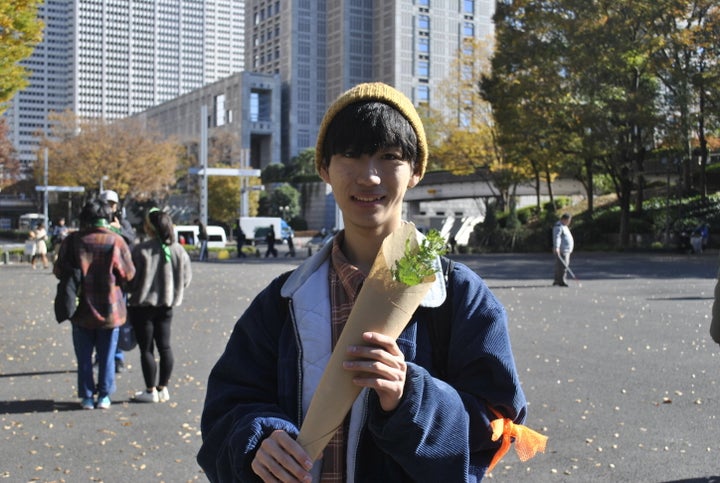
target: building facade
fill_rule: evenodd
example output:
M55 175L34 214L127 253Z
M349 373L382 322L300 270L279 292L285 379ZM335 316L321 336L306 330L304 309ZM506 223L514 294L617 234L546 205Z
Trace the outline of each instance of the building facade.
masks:
M360 82L381 81L394 86L406 94L416 104L428 104L434 108L443 108L434 94L440 84L449 78L452 64L465 39L485 39L493 35L492 17L496 6L492 0L246 0L246 68L251 71L279 74L282 85L282 158L285 163L308 147L314 147L318 128L328 104L343 91Z
M47 0L40 6L39 15L45 24L44 39L25 63L31 72L29 86L16 94L5 114L10 128L10 137L23 164L28 165L36 161L37 132L50 133L50 113L70 110L79 116L111 120L129 116L243 70L244 66L244 4L242 0L163 1L119 0Z
M237 151L243 159L237 159L245 168L262 169L272 163L278 163L280 158L280 83L278 75L243 72L222 79L146 110L136 116L141 118L148 128L160 133L167 138L173 137L183 144L199 143L201 131L201 106L207 107L207 118L208 136L212 137L220 130L225 130L233 134L237 142Z

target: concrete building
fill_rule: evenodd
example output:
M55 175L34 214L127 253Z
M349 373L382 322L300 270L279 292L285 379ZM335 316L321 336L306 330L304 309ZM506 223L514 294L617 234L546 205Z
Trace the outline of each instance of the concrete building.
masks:
M496 6L494 0L345 0L323 1L297 0L246 0L246 68L253 71L279 74L282 85L282 160L286 162L308 147L314 147L318 128L328 104L343 91L359 82L382 81L398 88L417 104L427 103L432 107L441 108L434 94L439 85L450 75L450 67L465 38L484 39L493 33L492 17Z
M201 126L201 106L206 106L208 110L207 124L209 138L218 130L227 130L237 137L239 153L247 153L247 158L240 160L247 168L262 169L272 162L280 162L280 83L278 75L243 72L225 78L146 110L138 115L148 127L161 133L166 137L175 137L182 143L199 142Z
M49 113L70 110L79 116L111 120L126 117L243 70L244 66L244 2L237 0L165 1L111 0L47 0L40 5L39 16L45 24L44 38L31 57L24 62L31 72L29 87L16 94L6 114L10 129L10 138L19 154L20 161L27 166L36 160L37 132L50 132Z

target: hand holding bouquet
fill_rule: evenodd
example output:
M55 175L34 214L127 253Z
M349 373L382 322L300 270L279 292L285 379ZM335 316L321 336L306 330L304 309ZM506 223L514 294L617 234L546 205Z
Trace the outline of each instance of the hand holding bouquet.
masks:
M342 362L347 359L346 348L351 345L364 345L362 334L366 332L378 332L394 339L398 337L429 290L435 279L435 260L444 250L444 241L438 232L432 232L418 245L415 226L411 223L405 223L385 239L359 294L314 395L299 434L298 441L313 459L317 459L342 422L360 392L361 388L353 384L352 376L343 369Z

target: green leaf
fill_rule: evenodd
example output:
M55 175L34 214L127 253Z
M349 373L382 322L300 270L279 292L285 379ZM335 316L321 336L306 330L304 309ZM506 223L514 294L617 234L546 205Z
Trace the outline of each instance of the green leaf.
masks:
M437 256L444 254L446 251L446 242L437 230L430 230L415 251L411 248L410 239L406 240L405 249L405 254L401 259L397 260L395 266L391 270L394 279L409 286L413 286L421 283L434 274L435 270L433 263Z

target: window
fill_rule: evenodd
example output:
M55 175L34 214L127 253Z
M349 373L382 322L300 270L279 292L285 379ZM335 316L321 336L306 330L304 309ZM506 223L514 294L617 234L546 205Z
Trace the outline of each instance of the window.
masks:
M226 118L225 101L225 97L224 93L219 95L215 96L215 107L214 105L216 120L216 126L221 126L225 125L227 121Z
M464 22L463 25L463 35L466 37L474 37L475 31L474 24L470 22Z
M430 43L429 38L424 38L424 37L418 39L418 44L417 48L419 53L428 54L429 52L429 45Z
M259 93L255 92L251 92L250 97L250 122L257 122L259 119Z
M429 63L428 61L420 60L422 61L418 61L417 68L417 75L420 77L429 77Z
M463 13L468 14L474 14L474 7L475 1L473 0L463 0L462 4L463 12Z
M421 85L417 87L417 102L420 104L425 104L429 103L429 87L426 85Z
M429 30L430 28L430 17L427 15L419 15L418 18L418 28L422 30Z

